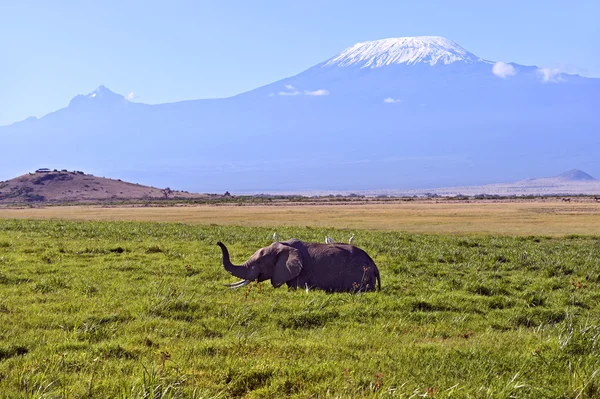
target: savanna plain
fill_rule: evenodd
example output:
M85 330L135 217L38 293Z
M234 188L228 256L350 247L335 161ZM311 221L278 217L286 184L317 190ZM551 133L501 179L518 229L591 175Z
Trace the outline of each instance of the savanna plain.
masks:
M254 207L250 206L143 208L64 207L0 210L0 398L121 398L336 397L537 398L600 398L600 257L599 204L557 203L515 205L431 204L426 210L417 204L314 207ZM321 242L327 234L340 242L355 234L355 244L368 252L381 270L381 292L328 294L317 290L273 289L267 281L232 291L221 285L236 280L223 270L217 241L227 243L234 263L243 263L256 249L269 245L275 230L281 240L292 238Z

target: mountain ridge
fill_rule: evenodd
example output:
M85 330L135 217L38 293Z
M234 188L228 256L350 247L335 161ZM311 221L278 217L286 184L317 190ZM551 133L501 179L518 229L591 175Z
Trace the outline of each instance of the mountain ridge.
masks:
M434 66L440 63L448 66L459 61L467 61L466 64L480 63L484 65L487 72L492 72L493 61L486 60L477 56L451 40L440 36L407 36L358 42L326 60L292 77L281 79L275 82L228 97L176 101L167 103L149 104L128 101L124 95L114 92L102 84L88 94L79 94L72 97L67 106L58 110L78 106L82 104L101 104L105 105L124 104L136 104L150 106L159 106L199 102L228 100L251 93L260 92L263 88L272 86L281 82L285 82L318 68L345 67L354 65L362 62L361 68L371 67L374 62L376 67L411 66L419 64ZM540 68L536 66L526 66L510 62L504 64L524 73L533 73L537 75L540 82L560 82L569 77L600 80L593 78L584 78L576 74L569 74L546 68ZM279 91L267 93L270 95L291 96L303 95L314 96L332 95L331 90L311 88L295 92L296 88L286 91L286 85L282 84ZM353 50L364 46L375 46L377 51L373 54L368 51L357 54L364 58L352 59ZM42 119L45 116L57 112L53 111L39 118L31 116L12 124ZM411 57L401 51L407 49L416 50ZM346 57L350 57L351 62L345 63ZM397 51L400 46L400 52Z

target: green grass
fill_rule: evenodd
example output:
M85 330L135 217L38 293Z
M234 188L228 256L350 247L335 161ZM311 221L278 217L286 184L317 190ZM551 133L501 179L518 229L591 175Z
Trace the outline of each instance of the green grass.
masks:
M562 238L425 235L389 232L355 231L355 243L373 256L382 274L382 292L356 295L298 291L253 284L240 290L230 290L220 285L234 280L221 267L218 240L228 244L234 262L241 263L259 247L269 245L273 229L157 223L0 220L0 397L37 398L384 397L489 398L600 398L600 241L598 237L570 236ZM341 242L351 231L283 226L276 231L282 240L291 237L320 242L327 233Z

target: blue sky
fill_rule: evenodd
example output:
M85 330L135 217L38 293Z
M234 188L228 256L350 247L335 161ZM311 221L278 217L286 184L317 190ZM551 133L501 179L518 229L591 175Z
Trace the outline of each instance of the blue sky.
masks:
M73 96L90 92L102 84L121 94L133 93L137 102L158 103L192 99L231 96L297 73L334 55L355 42L401 36L436 35L451 39L475 54L486 59L555 68L585 76L600 77L600 1L507 0L493 1L341 1L337 0L271 1L161 1L137 0L121 1L63 0L59 2L27 0L0 3L0 48L3 52L0 67L0 126L31 116L42 116L66 105Z

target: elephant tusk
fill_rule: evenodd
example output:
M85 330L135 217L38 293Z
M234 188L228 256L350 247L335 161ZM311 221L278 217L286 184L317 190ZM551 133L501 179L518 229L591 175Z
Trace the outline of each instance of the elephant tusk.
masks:
M232 289L239 288L243 287L251 283L251 280L241 280L241 281L231 284L223 284L226 286Z
M246 280L236 285L229 287L232 289L240 288L245 286L251 283L251 280Z
M228 284L224 284L222 285L227 286L229 287L238 285L246 281L247 280L243 279L235 283Z

